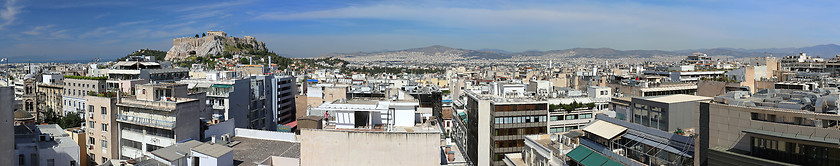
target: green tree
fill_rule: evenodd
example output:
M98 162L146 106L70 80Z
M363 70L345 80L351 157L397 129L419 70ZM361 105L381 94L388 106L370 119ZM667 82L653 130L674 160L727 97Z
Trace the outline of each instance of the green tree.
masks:
M59 118L56 112L51 108L47 108L43 113L42 111L43 117L42 122L44 123L53 124L57 124L59 120Z
M84 122L83 119L76 114L74 113L70 113L60 119L58 124L63 128L67 128L78 127Z
M201 37L205 37L207 35L204 33L202 33Z
M251 62L246 58L240 58L239 61L240 64L248 64Z
M199 35L197 34L196 33L195 38L199 38Z

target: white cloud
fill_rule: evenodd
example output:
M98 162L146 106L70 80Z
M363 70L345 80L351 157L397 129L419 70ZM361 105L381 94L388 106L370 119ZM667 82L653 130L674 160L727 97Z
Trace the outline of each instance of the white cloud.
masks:
M106 35L113 34L117 32L115 29L122 27L138 25L142 25L143 24L152 22L154 20L139 20L137 21L121 22L111 26L101 27L99 27L93 30L86 32L83 33L79 35L79 38L97 37L101 37Z
M153 21L154 20L142 20L138 21L124 22L122 22L116 25L117 26L127 26L140 24L149 23Z
M86 32L79 35L79 38L98 37L102 37L102 36L115 33L116 31L108 27L100 27L90 31Z
M21 32L23 34L35 37L40 37L48 39L67 39L71 37L67 34L68 30L64 29L60 30L54 29L55 25L42 25L40 26L36 26L31 29L30 30Z
M190 6L186 7L180 6L177 7L181 9L176 10L179 12L198 11L203 11L219 9L227 7L242 5L247 4L254 2L254 0L237 0L239 1L235 1L216 3L202 5Z
M39 36L43 34L46 30L51 28L55 26L53 25L44 25L42 26L37 26L32 29L28 31L21 32L21 33L34 36Z
M6 0L5 6L2 8L0 8L0 19L2 19L2 22L0 22L0 30L4 29L7 26L12 24L17 18L18 14L20 14L23 7L16 4L16 0Z

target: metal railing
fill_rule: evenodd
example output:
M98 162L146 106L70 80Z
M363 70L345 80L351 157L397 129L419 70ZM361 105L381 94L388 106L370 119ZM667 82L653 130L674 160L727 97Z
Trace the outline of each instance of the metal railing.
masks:
M175 122L173 121L169 121L153 119L149 118L139 117L127 115L120 114L117 116L117 120L123 122L149 126L154 126L166 128L174 128L175 126Z

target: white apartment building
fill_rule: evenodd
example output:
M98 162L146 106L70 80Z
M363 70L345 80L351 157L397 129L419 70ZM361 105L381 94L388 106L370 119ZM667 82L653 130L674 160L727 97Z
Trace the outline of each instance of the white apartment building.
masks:
M187 84L165 83L138 85L134 96L121 98L117 104L118 110L117 115L117 121L119 125L121 139L120 142L120 149L121 159L127 159L136 158L148 155L152 151L175 144L180 141L191 139L195 140L199 140L200 122L199 113L203 107L204 102L199 99L194 99L187 95Z

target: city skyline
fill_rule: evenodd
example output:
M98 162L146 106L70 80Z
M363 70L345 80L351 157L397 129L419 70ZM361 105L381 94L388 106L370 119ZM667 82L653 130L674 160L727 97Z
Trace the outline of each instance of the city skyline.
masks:
M167 51L172 45L171 38L192 36L210 30L223 30L234 36L254 36L274 52L288 57L314 57L334 52L344 53L362 51L396 50L437 45L468 49L498 49L516 52L531 50L551 50L581 47L594 48L673 50L728 47L733 48L765 48L798 47L837 43L840 32L831 26L839 13L830 9L837 8L840 4L832 1L803 2L763 1L742 1L738 2L708 1L593 2L589 1L556 2L464 1L453 2L439 1L410 2L388 1L366 1L349 3L325 1L313 2L281 2L250 0L222 2L179 2L161 6L159 2L118 1L54 2L39 2L8 0L0 4L0 31L6 40L0 41L0 49L10 60L20 62L30 59L114 59L143 48Z

